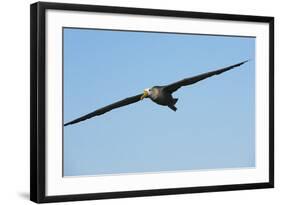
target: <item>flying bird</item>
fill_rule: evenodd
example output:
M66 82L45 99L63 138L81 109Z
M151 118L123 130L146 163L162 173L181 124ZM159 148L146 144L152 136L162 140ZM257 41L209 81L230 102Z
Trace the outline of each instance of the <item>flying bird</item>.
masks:
M64 124L66 126L80 122L91 118L97 116L104 114L114 109L132 104L142 100L146 98L150 98L153 102L159 105L166 106L175 111L178 109L175 106L178 100L177 98L173 98L172 94L176 91L183 86L187 86L215 75L218 75L234 68L240 66L249 61L247 60L242 62L226 67L205 73L196 76L185 78L181 80L167 85L161 86L154 86L151 88L144 89L143 93L130 97L124 99L116 102L107 106L103 107L81 117Z

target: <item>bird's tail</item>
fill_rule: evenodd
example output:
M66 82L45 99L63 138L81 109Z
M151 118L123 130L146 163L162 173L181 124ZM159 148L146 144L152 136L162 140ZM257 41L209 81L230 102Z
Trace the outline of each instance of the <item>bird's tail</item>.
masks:
M173 105L175 105L177 103L178 99L179 98L174 98L173 101Z
M168 107L174 111L178 110L177 109L174 105L168 105Z

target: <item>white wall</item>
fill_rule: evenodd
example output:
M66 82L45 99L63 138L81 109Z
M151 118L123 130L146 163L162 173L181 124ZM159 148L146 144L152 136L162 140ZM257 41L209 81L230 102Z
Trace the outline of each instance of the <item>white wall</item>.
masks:
M28 201L29 195L29 4L35 1L13 0L1 2L0 11L0 21L1 25L0 40L0 122L0 159L1 163L0 176L0 204L30 204L33 202ZM71 202L67 204L123 204L215 204L244 204L248 203L253 204L281 204L277 202L281 198L279 174L281 170L279 159L281 142L279 138L281 130L279 125L281 121L280 108L281 99L280 92L275 92L276 116L275 144L276 184L276 189L253 190L229 192L194 194L172 196L150 197L121 199L78 202ZM257 1L259 0L233 0L229 1L225 0L166 0L136 0L132 1L128 0L97 0L95 1L85 0L79 2L81 3L153 8L196 11L208 12L229 13L253 15L264 15L275 16L275 52L280 54L280 31L281 27L280 22L281 17L280 6L278 8L278 0ZM281 73L278 68L280 65L280 58L276 58L275 68L276 90L281 86ZM78 3L79 1L68 0L60 2Z

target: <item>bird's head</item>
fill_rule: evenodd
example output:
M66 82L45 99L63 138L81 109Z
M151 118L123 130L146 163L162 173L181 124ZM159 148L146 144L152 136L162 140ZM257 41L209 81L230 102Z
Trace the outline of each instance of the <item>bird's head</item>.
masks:
M146 90L145 88L142 96L141 95L141 100L143 100L145 98L149 97L151 94L151 89L150 88L146 88Z

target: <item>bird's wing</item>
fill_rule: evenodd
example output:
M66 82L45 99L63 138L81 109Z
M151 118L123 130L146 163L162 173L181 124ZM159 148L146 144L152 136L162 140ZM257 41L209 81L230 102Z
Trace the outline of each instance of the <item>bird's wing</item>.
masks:
M140 94L138 95L126 98L122 100L121 100L109 105L96 110L88 114L76 119L69 122L63 125L65 126L77 123L88 119L93 117L101 115L114 109L131 104L140 101L142 94Z
M164 89L169 92L172 93L179 89L180 87L190 85L202 80L203 80L210 77L214 75L218 75L222 73L232 69L236 67L240 66L248 61L249 60L245 61L223 68L213 71L205 73L195 76L188 78L186 78L182 80L176 82L165 86Z

